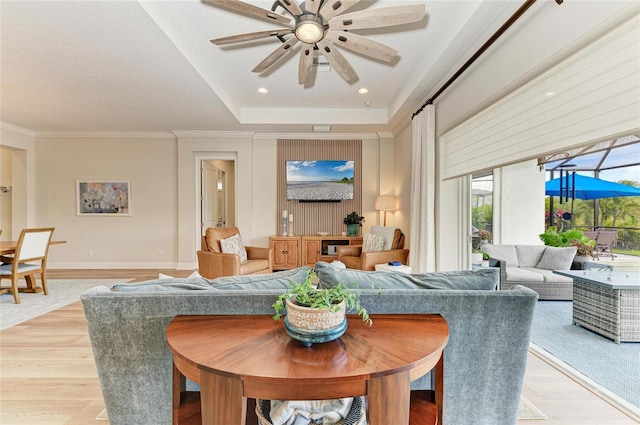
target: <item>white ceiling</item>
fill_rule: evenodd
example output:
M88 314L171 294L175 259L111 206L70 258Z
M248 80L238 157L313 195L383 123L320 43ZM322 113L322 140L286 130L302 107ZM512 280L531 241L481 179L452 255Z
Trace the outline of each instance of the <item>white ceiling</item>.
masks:
M359 75L359 81L350 86L333 71L318 73L313 87L305 89L297 83L298 55L282 61L265 75L252 74L251 69L278 46L277 39L231 45L223 48L210 44L209 39L246 32L279 28L274 24L247 17L194 0L164 1L28 1L2 1L0 5L1 41L1 122L33 131L132 131L211 130L277 132L310 132L313 125L332 125L332 132L370 131L393 131L406 124L414 111L475 52L522 3L518 1L426 1L426 17L421 23L381 30L367 30L358 33L399 50L400 60L392 67L346 51L341 51ZM353 10L420 3L414 0L362 0ZM270 10L272 1L244 0ZM259 87L266 87L270 92L265 95L256 92ZM367 95L357 94L361 86L370 89Z
M427 16L421 23L397 28L359 33L399 50L400 60L392 67L346 51L341 51L359 75L359 81L350 86L333 71L318 73L314 87L305 89L297 83L297 56L282 61L264 77L250 70L277 46L277 39L233 45L223 48L210 44L209 38L279 27L274 24L247 17L194 0L168 1L3 1L1 7L2 122L34 131L159 131L184 130L310 131L313 124L331 124L333 130L356 131L365 127L369 131L390 130L425 100L442 80L450 76L430 70L443 68L452 73L452 66L469 57L477 46L468 43L462 50L447 48L459 36L481 43L519 6L520 2L426 1ZM363 0L354 10L417 3L399 0ZM474 22L474 16L482 7L491 9L496 22ZM246 0L255 5L270 9L272 1ZM362 86L370 90L365 96L357 93ZM270 92L263 96L256 91L261 86Z

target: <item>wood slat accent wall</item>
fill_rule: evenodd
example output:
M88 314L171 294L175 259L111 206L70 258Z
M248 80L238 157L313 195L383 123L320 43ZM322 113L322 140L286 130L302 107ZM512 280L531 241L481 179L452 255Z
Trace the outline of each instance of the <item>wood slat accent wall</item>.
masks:
M279 139L277 146L278 175L277 180L278 207L276 229L275 234L279 235L282 231L281 219L283 209L294 215L293 229L296 236L303 235L315 235L319 232L327 232L331 235L339 235L347 229L342 220L347 214L353 211L362 212L362 140L307 140ZM340 202L310 202L288 201L286 193L286 160L355 160L354 181L354 198L350 200L344 200Z

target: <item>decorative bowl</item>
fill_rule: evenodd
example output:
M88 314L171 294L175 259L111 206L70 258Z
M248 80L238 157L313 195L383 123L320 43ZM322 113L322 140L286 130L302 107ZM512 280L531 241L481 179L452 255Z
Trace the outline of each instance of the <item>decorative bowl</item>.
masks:
M318 232L318 235L323 237L328 235L330 233L326 232Z

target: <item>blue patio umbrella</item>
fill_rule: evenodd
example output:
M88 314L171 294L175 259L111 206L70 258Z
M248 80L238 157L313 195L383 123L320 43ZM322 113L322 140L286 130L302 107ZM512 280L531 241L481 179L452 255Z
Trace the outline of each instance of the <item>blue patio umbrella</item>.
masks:
M575 181L573 175L566 176L559 178L547 181L545 185L545 195L550 196L565 196L568 198L575 198L584 200L619 197L630 196L640 196L640 188L581 175L575 173ZM562 193L560 180L562 178ZM574 180L575 182L575 196L574 193Z

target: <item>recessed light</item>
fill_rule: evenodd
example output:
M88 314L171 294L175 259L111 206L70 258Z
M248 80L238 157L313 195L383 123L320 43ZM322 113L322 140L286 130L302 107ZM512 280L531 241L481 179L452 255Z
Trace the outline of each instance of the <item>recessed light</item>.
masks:
M259 87L261 88L258 88L258 92L262 94L264 94L268 93L268 89L263 87Z
M556 92L550 91L548 92L546 92L545 95L546 96L550 97L556 94L554 93Z
M366 94L368 93L368 89L363 87L364 88L360 88L358 91L359 94Z

